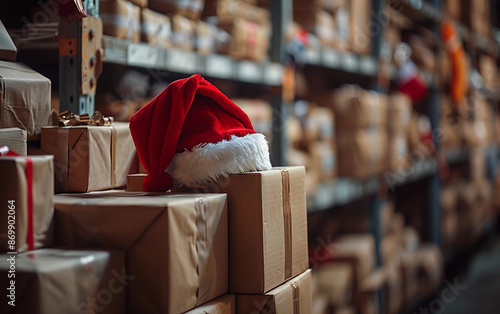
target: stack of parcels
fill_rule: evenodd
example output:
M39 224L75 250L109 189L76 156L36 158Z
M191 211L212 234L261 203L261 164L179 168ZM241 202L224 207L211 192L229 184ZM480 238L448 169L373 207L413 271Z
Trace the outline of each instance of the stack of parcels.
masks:
M270 23L269 9L260 7L247 1L235 0L210 0L206 2L203 13L203 17L207 19L215 20L217 27L224 31L228 38L220 38L223 34L219 34L217 40L220 44L217 48L218 53L226 54L236 59L244 59L259 62L266 60L268 51L271 32Z
M236 174L209 184L188 189L190 192L227 193L228 214L229 264L229 292L236 295L237 312L245 313L268 310L272 313L309 313L311 308L311 274L308 269L307 218L304 180L305 176L305 167L286 167L265 171Z
M126 0L99 0L99 15L102 20L103 28L103 34L122 39L126 39L135 42L139 42L141 38L141 8L137 5Z
M369 54L371 49L370 26L370 15L371 5L370 1L364 0L349 1L327 0L301 0L293 2L294 21L303 28L317 37L322 47L328 48L332 48L339 51L349 51L359 54Z
M400 93L389 95L388 122L389 139L388 142L389 149L388 156L388 170L392 172L398 172L406 170L408 166L410 155L408 140L409 127L412 114L412 103L410 98L404 94Z
M473 149L478 148L483 148L489 145L492 141L494 132L492 129L492 114L490 106L487 100L477 92L472 95L469 103L471 104L470 109L470 116L465 118L462 129L464 133L464 138L466 146Z
M446 95L440 95L440 114L439 129L441 130L438 140L440 144L440 148L445 151L452 151L461 148L464 143L463 123L459 116L459 120L454 116L452 104L451 99Z
M387 96L372 91L364 90L356 86L348 85L322 96L318 100L320 105L331 108L335 115L335 120L337 160L337 167L338 175L342 177L349 177L361 180L382 174L386 169L388 135L387 137Z
M472 1L473 0L460 1L461 6L460 10L463 23L470 29L475 33L483 37L489 38L493 37L491 31L492 29L490 13L490 1L486 0Z
M448 248L453 247L457 239L459 232L459 217L457 211L457 204L459 195L458 195L460 188L463 183L459 181L453 181L443 186L440 191L441 224L441 243L444 248Z

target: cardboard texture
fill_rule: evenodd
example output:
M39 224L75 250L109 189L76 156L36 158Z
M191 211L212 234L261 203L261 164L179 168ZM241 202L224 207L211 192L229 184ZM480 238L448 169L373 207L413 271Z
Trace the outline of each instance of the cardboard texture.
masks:
M0 21L0 60L8 61L12 61L12 62L16 61L17 53L17 48L11 38L1 20Z
M131 170L136 152L127 123L121 123L117 122L110 126L47 127L42 128L41 149L45 152L55 156L55 180L56 192L86 192L113 188L125 186L127 182L127 175Z
M23 130L19 128L6 128L4 129L0 129L0 146L8 146L10 151L12 151L17 154L21 156L27 156L27 134L26 130Z
M305 171L304 166L294 167L274 168L268 171L253 172L231 175L227 178L189 191L227 193L228 201L229 233L229 292L258 294L266 292L308 269L307 219L305 189Z
M0 242L0 252L23 252L28 250L29 246L30 215L28 211L28 193L29 189L26 171L28 158L24 157L0 157L0 196L0 200L5 206L4 210L0 211L0 234L5 235L6 239ZM32 213L33 239L33 248L36 249L53 245L53 216L54 210L52 197L54 193L53 189L54 167L54 160L52 156L33 156L29 158L32 163L32 199L33 209ZM15 244L12 249L7 241L9 215L9 210L8 205L13 205L14 209L15 223ZM8 201L14 201L12 204Z
M349 263L333 263L335 264L325 265L320 267L313 272L313 276L317 278L315 281L317 286L318 292L328 297L329 302L332 306L338 308L350 304L353 296L354 280L353 269Z
M54 196L56 236L59 245L78 247L93 247L118 249L126 252L127 275L136 276L129 282L127 294L127 310L133 313L177 313L184 312L226 293L228 270L227 217L226 196L222 194L159 194L115 192L82 194L63 194Z
M311 313L312 308L311 281L311 269L304 272L272 290L260 295L236 295L237 313L255 313L290 314L298 314Z
M195 26L194 22L183 16L179 14L175 14L177 15L171 16L172 32L172 43L174 48L186 50L194 50L194 36Z
M143 191L143 182L147 174L143 173L139 173L137 174L131 174L127 175L127 192L138 192Z
M150 44L162 47L167 49L171 47L171 41L172 31L171 27L170 20L167 16L161 14L146 8L141 9L141 40Z
M348 2L349 9L350 33L350 50L355 53L363 55L368 55L371 51L371 47L372 29L370 24L371 0L352 0Z
M203 17L217 16L221 20L232 20L236 18L241 18L263 25L269 25L270 19L270 14L268 9L262 8L243 1L233 0L207 0L203 12Z
M314 142L309 145L309 151L311 155L313 166L316 170L319 176L319 181L328 181L334 179L336 176L337 170L336 157L335 146L333 142L328 142L322 141L320 142Z
M35 314L50 313L75 313L88 310L86 299L96 297L100 280L109 258L109 253L101 251L86 251L51 249L43 249L19 254L15 258L15 307L8 305L8 298L3 295L0 307L0 313L31 313ZM0 284L7 289L11 283L7 275L10 266L9 255L0 255Z
M388 148L388 170L394 172L399 172L407 170L409 166L409 162L410 154L407 133L399 131L389 133Z
M40 136L40 127L50 125L51 101L51 81L47 78L36 72L22 63L0 61L0 128L5 128L18 127L27 131L27 140L38 140Z
M205 0L149 0L149 7L154 10L164 14L179 14L192 20L198 20L200 17L203 10L205 4Z
M103 34L123 39L128 39L134 42L139 42L141 37L141 27L140 23L141 19L141 8L125 0L101 0L99 3L99 16L102 20L103 26Z
M350 177L358 179L364 179L381 173L386 169L387 157L387 134L385 130L377 129L338 129L337 134L337 165L338 175L342 177Z
M216 49L217 35L218 30L215 26L206 22L200 20L195 23L195 44L197 52L202 55L207 55L215 52Z
M411 119L412 111L413 111L411 99L406 95L402 93L396 93L390 95L388 101L388 127L391 132L397 132L399 131L405 133L408 131L409 124Z
M209 302L199 306L185 313L186 314L235 314L236 306L236 302L235 295L227 294Z
M335 137L335 118L333 113L331 109L323 107L312 106L310 107L304 120L303 127L304 139L307 141L334 141Z

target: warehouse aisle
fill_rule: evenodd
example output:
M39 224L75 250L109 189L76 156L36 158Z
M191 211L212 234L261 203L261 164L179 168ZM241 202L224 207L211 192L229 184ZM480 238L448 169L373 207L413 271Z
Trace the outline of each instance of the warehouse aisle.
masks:
M431 313L457 314L471 314L475 313L488 314L496 314L500 313L499 304L500 306L500 238L497 238L495 243L491 248L480 251L478 255L472 260L470 266L465 274L457 278L457 285L463 285L462 290L456 289L460 295L455 294L456 298L447 304L442 302L439 304L445 304L444 312L439 310L438 301L434 302L435 310L432 312L432 302L429 304ZM452 293L447 293L449 299L453 298ZM441 294L436 295L441 297Z

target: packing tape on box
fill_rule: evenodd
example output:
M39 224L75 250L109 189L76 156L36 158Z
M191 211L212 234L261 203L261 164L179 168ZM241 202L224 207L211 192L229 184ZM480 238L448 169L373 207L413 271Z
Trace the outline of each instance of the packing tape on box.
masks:
M127 39L132 39L135 32L140 32L140 22L134 19L134 5L129 2L125 2L126 6L127 14L126 16L118 14L108 13L100 13L100 16L104 25L127 29Z
M291 288L292 286L293 300L293 314L300 314L300 295L299 286L295 281L291 281L290 284Z
M292 230L290 195L290 178L288 170L282 168L281 172L282 180L282 188L283 210L284 227L285 257L285 280L292 277Z

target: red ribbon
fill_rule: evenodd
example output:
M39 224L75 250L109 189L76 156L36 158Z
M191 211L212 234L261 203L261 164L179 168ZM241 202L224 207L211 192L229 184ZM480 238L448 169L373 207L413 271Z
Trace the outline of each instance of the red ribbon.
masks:
M26 168L25 172L27 183L27 204L28 224L27 237L26 241L28 246L28 250L34 250L34 238L33 215L33 167L32 158L24 157L26 161ZM0 149L1 156L5 156L20 157L18 154L9 150L5 151L6 150Z

